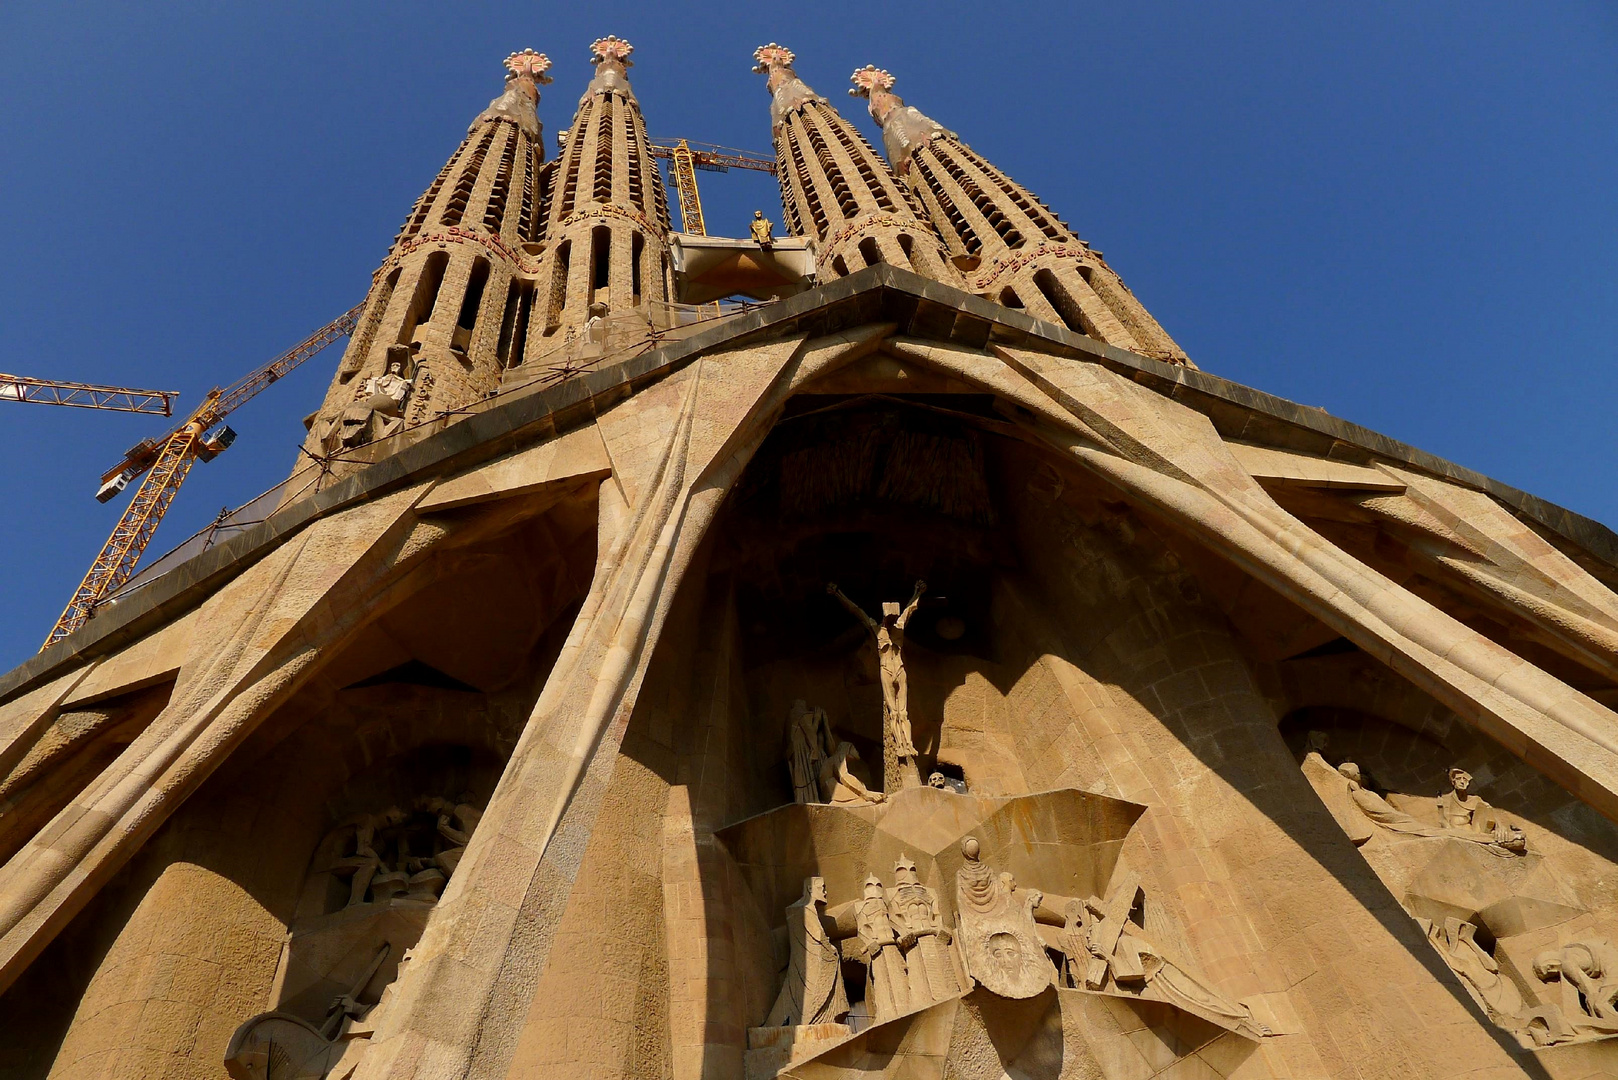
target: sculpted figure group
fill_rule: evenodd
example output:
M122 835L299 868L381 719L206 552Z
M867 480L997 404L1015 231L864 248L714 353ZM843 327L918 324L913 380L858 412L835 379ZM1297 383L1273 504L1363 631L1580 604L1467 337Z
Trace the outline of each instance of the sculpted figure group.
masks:
M806 878L804 897L787 909L788 966L781 989L764 1027L845 1022L851 1008L842 977L840 940L855 939L849 952L865 965L865 1012L877 1024L963 992L968 985L934 891L920 882L914 861L903 855L894 866L894 887L887 889L875 874L866 877L860 898L828 910L824 878Z
M1106 900L1051 897L1036 889L1019 887L1011 873L997 872L982 861L979 839L968 835L961 842L962 863L956 873L954 928L950 927L934 890L921 883L914 860L902 855L894 865L894 886L888 889L874 873L865 878L860 898L828 909L824 878L808 878L802 898L787 909L788 965L782 985L765 1027L844 1023L852 1008L841 974L844 955L865 964L864 1012L876 1024L966 992L975 983L1004 998L1031 998L1056 985L1163 1001L1253 1038L1270 1034L1245 1005L1229 1000L1191 970L1164 955L1130 916L1145 900L1137 877L1127 874ZM1055 964L1037 923L1058 927L1060 965ZM851 938L850 948L837 943Z
M885 795L869 790L862 778L856 774L854 764L860 761L859 752L852 744L839 739L834 733L824 710L797 699L789 712L790 767L795 801L800 804L823 803L838 805L883 802Z
M1618 1036L1618 951L1606 938L1590 937L1540 952L1533 960L1531 972L1540 985L1540 1005L1527 1002L1517 983L1502 971L1495 957L1476 940L1477 926L1471 922L1449 917L1442 921L1418 919L1431 944L1479 1000L1494 1021L1539 1047Z
M357 815L337 826L338 858L326 870L349 881L349 895L345 906L396 901L434 903L457 867L472 833L481 819L481 810L471 803L469 794L457 800L424 796L416 799L411 812L394 805L378 813Z
M1457 767L1448 770L1450 790L1432 799L1393 793L1384 798L1366 787L1358 764L1346 761L1333 769L1316 750L1308 753L1302 767L1317 789L1335 784L1365 820L1391 832L1413 836L1447 838L1480 845L1503 859L1526 854L1529 849L1522 828L1477 795L1469 793L1474 778L1464 769ZM1356 843L1364 843L1371 833L1346 821L1344 826Z

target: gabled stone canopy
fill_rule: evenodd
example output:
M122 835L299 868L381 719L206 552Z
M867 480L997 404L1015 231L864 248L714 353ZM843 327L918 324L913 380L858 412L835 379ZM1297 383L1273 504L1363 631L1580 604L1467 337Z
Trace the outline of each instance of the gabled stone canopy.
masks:
M296 896L312 850L343 813L380 812L400 782L464 783L480 819L397 978L348 1064L354 1076L743 1075L749 1036L775 994L771 929L778 924L716 835L782 801L776 716L801 684L833 704L849 737L872 746L871 694L853 638L811 648L819 581L842 564L869 596L939 567L938 610L976 624L964 636L918 630L913 692L918 746L986 798L1071 788L1147 807L1120 857L1146 884L1142 935L1243 1008L1267 1034L1202 1065L1222 1075L1594 1075L1609 1041L1534 1047L1449 953L1432 950L1389 886L1460 896L1414 839L1357 856L1296 764L1298 725L1355 736L1345 708L1378 714L1521 779L1515 812L1536 862L1533 896L1474 889L1501 910L1555 913L1491 929L1507 968L1535 950L1618 930L1606 867L1618 867L1618 604L1618 538L1602 526L1361 428L1198 371L1130 354L883 264L560 383L512 391L361 451L337 482L163 576L0 680L0 840L16 852L0 870L0 980L37 1005L59 1075L113 1075L125 1064L224 1052L222 1034L276 1004L279 938L312 932ZM970 493L873 469L850 440L869 432L874 454L949 454L977 477ZM415 662L453 683L379 695L375 677ZM228 983L177 983L155 956L231 971ZM813 487L817 519L780 512L787 482ZM1064 1030L1099 1009L1070 988L1054 1013ZM177 1016L128 1042L150 1000ZM465 747L469 764L434 773L441 745ZM69 1005L41 990L59 967ZM935 1025L947 1059L954 1006Z

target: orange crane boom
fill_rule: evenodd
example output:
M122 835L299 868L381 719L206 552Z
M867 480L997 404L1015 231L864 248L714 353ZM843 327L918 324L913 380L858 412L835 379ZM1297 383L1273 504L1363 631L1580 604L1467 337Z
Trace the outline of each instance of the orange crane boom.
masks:
M363 305L357 306L226 389L212 389L185 422L160 440L147 439L130 450L119 464L105 474L97 499L104 502L116 495L135 477L145 473L145 478L43 645L47 647L83 625L99 603L128 580L196 459L209 460L229 446L236 436L228 427L211 438L207 434L233 410L339 338L353 332Z
M671 160L671 171L681 210L682 232L694 235L707 235L696 178L696 171L728 172L731 167L777 174L777 162L773 159L754 155L730 148L698 143L704 149L693 149L687 139L655 141L651 147L653 158Z
M172 415L172 400L178 396L178 392L141 389L36 378L0 373L0 400L148 414Z

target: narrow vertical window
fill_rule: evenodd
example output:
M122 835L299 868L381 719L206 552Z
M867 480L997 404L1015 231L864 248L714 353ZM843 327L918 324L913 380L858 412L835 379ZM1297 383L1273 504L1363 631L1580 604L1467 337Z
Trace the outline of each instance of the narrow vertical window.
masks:
M570 267L571 241L565 241L557 247L549 298L545 332L546 336L553 335L560 326L561 314L565 304Z
M418 326L431 320L448 260L448 253L441 251L430 254L423 267L410 308L402 325L398 340L398 344L411 344Z
M631 259L632 275L632 304L637 306L641 303L642 291L642 264L644 248L644 240L640 232L635 232L632 237L632 255Z
M488 259L478 258L474 262L457 321L459 327L468 331L474 330L477 318L490 271L490 265Z
M1099 339L1092 324L1084 317L1081 307L1050 269L1041 269L1034 274L1034 283L1046 300L1057 313L1066 327L1072 331Z
M590 302L594 302L598 299L597 292L608 293L610 303L610 249L611 233L608 227L599 226L592 230L591 275L591 291Z

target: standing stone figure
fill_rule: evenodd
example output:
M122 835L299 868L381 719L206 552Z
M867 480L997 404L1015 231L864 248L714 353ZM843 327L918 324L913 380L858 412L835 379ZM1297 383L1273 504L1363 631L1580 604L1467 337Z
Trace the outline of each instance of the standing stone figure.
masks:
M920 1007L948 998L965 990L968 986L956 952L951 946L952 934L944 924L934 891L920 883L915 863L906 854L895 863L896 886L888 892L888 906L905 951L912 1007Z
M834 583L828 583L826 592L836 598L867 627L874 637L879 663L884 702L884 788L890 794L903 788L921 786L907 707L907 684L902 655L905 627L914 613L925 590L925 582L918 581L909 604L901 611L898 602L883 602L881 623L874 621L860 608L847 598Z
M979 860L979 840L968 835L960 844L965 861L957 873L957 911L961 946L967 972L984 987L1001 997L1029 999L1055 983L1055 972L1036 928L1033 913L1043 899L1039 890L1017 888L1011 873L996 874Z
M899 936L891 917L881 881L873 874L865 880L862 899L854 903L857 935L867 963L866 1006L874 1022L880 1023L906 1012L910 1006L905 959L901 952Z
M794 787L794 801L799 804L824 803L839 805L883 802L884 794L870 791L849 765L861 757L853 744L838 739L832 731L824 709L812 708L802 699L796 699L789 714L789 736L791 751L789 766Z
M815 876L806 879L803 898L786 909L789 960L783 985L764 1025L768 1027L792 1026L842 1022L850 1007L842 980L839 949L831 937L824 922L823 909L827 900L824 878Z

